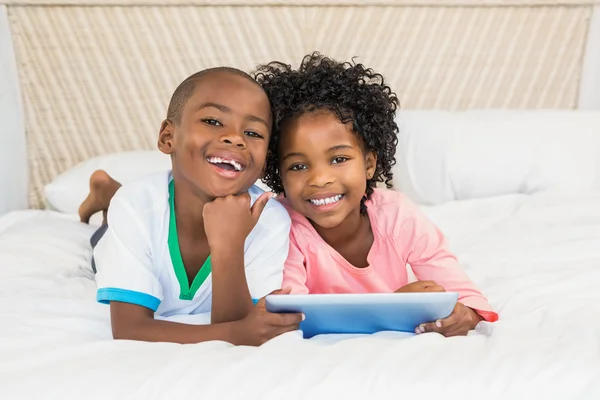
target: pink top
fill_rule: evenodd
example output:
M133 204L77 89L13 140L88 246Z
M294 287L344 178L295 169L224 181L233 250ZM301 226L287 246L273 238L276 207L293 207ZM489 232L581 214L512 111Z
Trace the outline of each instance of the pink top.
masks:
M486 320L492 322L497 320L498 316L483 295L472 282L460 266L456 258L447 248L445 238L441 232L405 195L391 190L375 189L370 199L366 201L367 210L373 232L374 241L367 258L369 265L365 268L357 268L352 265L323 240L306 218L292 209L284 197L280 199L290 214L292 222L290 237L290 248L284 271L283 287L290 286L295 294L320 293L390 293L409 283L405 265L409 263L417 279L434 281L448 291L458 292L460 302L476 311Z

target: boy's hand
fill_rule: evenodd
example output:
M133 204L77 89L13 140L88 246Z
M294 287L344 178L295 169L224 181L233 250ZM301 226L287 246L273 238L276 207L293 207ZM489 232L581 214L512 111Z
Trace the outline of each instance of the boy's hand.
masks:
M416 328L415 333L419 334L427 332L438 332L446 337L457 336L466 336L470 330L474 329L483 318L472 309L463 305L462 303L457 303L451 315L444 319L433 322L422 324Z
M259 346L273 338L287 332L298 330L300 322L304 321L304 315L300 313L271 313L266 310L265 299L263 296L253 308L246 318L238 322L236 327L238 339L236 344L242 345ZM274 291L269 294L285 295L290 293L291 289L288 288Z
M424 292L445 292L445 290L442 286L438 285L433 281L417 281L406 285L396 290L395 293L403 293Z
M246 193L238 195L233 195L217 198L213 201L205 204L203 211L205 230L211 251L217 246L230 248L233 246L243 245L247 237L256 224L260 216L268 201L274 195L271 193L263 193L250 208L250 196Z

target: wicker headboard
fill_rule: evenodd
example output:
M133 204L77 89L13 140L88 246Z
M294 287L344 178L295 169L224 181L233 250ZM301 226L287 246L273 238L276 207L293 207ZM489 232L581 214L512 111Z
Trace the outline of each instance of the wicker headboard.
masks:
M165 115L168 100L176 85L189 74L209 66L228 65L250 70L258 64L276 59L295 64L307 53L317 50L341 60L353 57L383 73L400 97L403 108L467 109L472 108L576 108L583 55L594 0L535 0L519 1L497 0L413 0L345 1L341 0L267 1L256 0L224 1L213 7L206 0L116 0L96 1L11 0L7 2L24 104L30 168L30 206L43 208L42 187L56 175L86 158L115 151L154 148L160 121Z

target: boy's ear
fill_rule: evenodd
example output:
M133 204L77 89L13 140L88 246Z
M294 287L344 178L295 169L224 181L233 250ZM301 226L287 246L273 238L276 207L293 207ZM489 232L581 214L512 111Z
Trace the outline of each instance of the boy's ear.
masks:
M377 160L377 156L375 152L370 151L366 154L365 158L366 174L367 179L369 180L373 178L376 170Z
M174 145L173 140L175 127L171 120L166 119L161 123L161 127L159 132L158 145L158 149L165 154L169 155L173 153Z

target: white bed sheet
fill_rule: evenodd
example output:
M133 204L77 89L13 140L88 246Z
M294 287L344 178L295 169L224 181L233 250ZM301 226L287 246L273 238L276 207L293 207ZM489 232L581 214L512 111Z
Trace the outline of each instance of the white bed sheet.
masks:
M108 307L95 303L95 286L89 266L90 250L87 243L93 229L61 214L45 211L14 212L0 219L0 390L2 398L87 399L173 399L180 398L225 399L359 398L479 399L534 398L557 399L600 399L600 195L574 198L537 195L504 197L460 202L424 209L447 234L453 249L458 253L472 278L481 286L502 317L496 324L482 323L471 336L447 339L435 334L416 336L390 333L353 337L321 337L304 341L297 332L282 336L258 348L234 347L220 341L193 345L157 344L111 340Z

